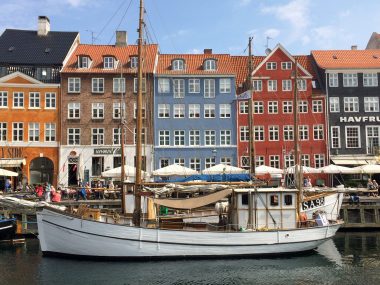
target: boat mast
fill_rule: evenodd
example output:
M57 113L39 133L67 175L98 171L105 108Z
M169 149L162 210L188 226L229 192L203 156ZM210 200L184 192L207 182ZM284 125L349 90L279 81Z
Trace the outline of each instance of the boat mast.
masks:
M298 119L298 85L297 64L297 60L295 57L294 66L294 96L293 100L294 110L294 158L295 162L294 169L294 175L295 185L298 190L297 201L297 205L298 216L300 216L300 205L302 201L302 195L303 197L302 188L302 168L300 158L299 142Z
M143 0L140 0L139 25L138 34L139 32L138 45L138 76L137 103L136 126L136 150L135 163L136 167L135 172L135 187L134 192L135 204L133 216L133 221L136 226L140 226L141 210L141 197L140 195L142 184L141 172L142 168L142 87L143 71L142 69L143 65L142 56L143 34L143 30L144 22L143 17L144 11Z
M123 83L122 70L122 64L120 64L120 91L121 95L120 104L120 140L121 168L121 173L120 177L121 181L121 191L122 213L125 214L126 212L126 203L125 196L126 194L124 182L125 178L125 159L124 150L125 126L124 128L125 118L124 101L123 90L123 86L122 81Z
M251 178L255 176L255 170L256 156L255 152L254 143L255 137L254 139L253 122L253 85L252 74L253 70L252 49L252 43L253 37L249 37L249 48L248 67L248 71L249 73L248 78L249 98L248 102L249 102L248 106L249 108L248 112L249 122L249 146L250 168L250 174Z

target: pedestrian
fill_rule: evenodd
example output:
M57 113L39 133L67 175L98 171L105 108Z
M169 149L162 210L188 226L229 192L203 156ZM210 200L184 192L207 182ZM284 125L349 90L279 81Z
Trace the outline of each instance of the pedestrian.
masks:
M11 181L8 177L5 182L5 191L6 193L11 191Z
M45 190L44 188L45 194L45 201L47 202L51 202L51 184L50 186L49 182L45 182Z
M77 188L77 194L76 201L78 201L81 196L84 199L82 200L87 200L86 197L86 191L83 185L83 182L81 181L77 184L79 184Z

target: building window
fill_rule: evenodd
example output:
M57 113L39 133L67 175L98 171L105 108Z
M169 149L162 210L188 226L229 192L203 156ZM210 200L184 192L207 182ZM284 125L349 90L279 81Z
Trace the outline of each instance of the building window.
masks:
M142 128L141 131L141 143L144 144L146 143L146 128ZM138 129L134 128L134 145L136 145L137 139L137 130Z
M231 105L229 104L220 104L219 107L219 114L220 118L231 118Z
M104 57L104 69L114 69L115 67L115 59L112 57Z
M267 83L268 92L272 92L277 91L277 80L268 80Z
M347 112L359 112L359 102L358 97L344 97L344 111Z
M230 157L221 157L220 159L220 163L226 165L232 165L232 158Z
M46 93L45 96L45 108L48 109L56 109L56 93Z
M314 140L323 140L324 138L324 125L320 124L322 125L314 125L313 128L313 136Z
M130 57L130 67L133 68L137 68L138 66L138 58L137 56L134 56Z
M282 62L281 65L282 70L291 70L292 68L292 62Z
M30 92L29 95L29 108L40 108L40 93L38 92Z
M253 113L256 114L263 114L264 112L264 103L261 101L254 101L253 104ZM248 102L247 103L248 105Z
M300 100L302 101L298 101L298 109L299 113L308 113L308 102L304 100Z
M312 100L312 112L315 113L322 113L323 111L323 109L322 100Z
M255 159L255 167L258 167L265 164L265 157L263 156L256 156Z
M13 139L11 139L15 142L22 142L23 140L23 134L24 130L23 127L23 123L18 122L14 122L13 125Z
M159 145L162 146L169 146L170 144L170 131L168 130L160 130L159 133Z
M54 123L45 123L45 142L52 142L56 141L56 124Z
M104 78L92 78L92 93L104 93Z
M241 156L240 159L240 167L244 169L250 169L250 160L249 156Z
M209 157L205 158L205 168L209 168L215 166L216 163L215 158L216 157Z
M92 103L92 119L104 119L104 103Z
M278 168L279 170L280 166L280 156L278 155L270 155L269 157L270 167Z
M121 143L121 129L119 128L113 128L113 145L120 145Z
M4 108L8 107L8 92L4 91L0 91L0 108Z
M169 93L170 91L170 80L167 78L159 78L158 81L158 93Z
M0 122L0 141L4 142L7 141L7 123L5 122Z
M285 155L284 158L285 164L285 168L287 168L291 167L295 165L294 155Z
M337 87L339 86L338 79L338 74L336 73L330 73L329 76L329 87Z
M189 104L189 118L200 118L200 105L198 104Z
M81 130L78 128L68 128L68 145L80 145Z
M158 104L158 118L169 118L170 116L170 105L168 104Z
M343 74L343 86L346 87L357 87L358 85L358 78L356 73L347 73Z
M331 147L334 148L340 148L341 146L340 137L341 139L340 132L340 127L338 126L332 126L331 129Z
M145 103L142 107L141 111L142 113L142 118L146 118L146 106ZM137 117L137 105L138 104L134 103L134 119L138 118ZM125 104L123 103L124 113L125 111Z
M71 119L79 119L80 117L80 103L75 103L73 102L68 104L68 118Z
M29 123L29 141L32 142L38 142L39 140L40 132L39 128L39 124L37 123Z
M68 78L68 93L80 93L81 85L81 79L79 78Z
M325 155L323 154L314 154L314 160L315 168L320 168L325 166Z
M219 89L220 93L231 93L231 79L229 78L223 78L219 80L219 85L220 83Z
M367 150L367 154L378 155L380 143L380 133L379 131L380 127L378 126L366 126L366 136Z
M275 62L267 62L266 65L266 69L269 70L276 70L277 68L277 63Z
M79 56L78 59L78 68L89 68L89 65L90 61L89 57L85 56Z
M189 79L189 93L200 93L200 79L196 79L192 78L193 79Z
M185 65L184 60L180 59L175 59L177 60L173 60L172 63L172 70L183 70L185 69Z
M91 170L92 172L92 176L100 176L101 174L104 170L104 157L92 157L92 166Z
M192 146L199 146L200 144L200 131L198 130L190 130L189 133L189 145Z
M125 105L123 102L123 111L121 108L121 103L119 102L114 102L113 105L113 119L121 119L122 115L122 114L125 110Z
M213 79L205 79L204 82L204 98L215 98L215 80Z
M298 79L297 82L297 86L299 91L306 91L307 89L307 83L305 79Z
M264 127L265 126L254 126L254 133L255 141L263 141L265 140Z
M249 110L249 102L247 101L240 101L239 104L239 113L242 114L248 114Z
M190 158L189 167L194 170L199 171L200 171L201 167L200 158Z
M173 97L176 98L184 98L185 94L185 83L184 79L173 79Z
M366 87L377 87L378 85L378 77L377 73L363 73L363 86Z
M183 158L174 158L174 163L182 166L185 166L185 159Z
M125 78L113 78L113 93L124 93L125 91Z
M253 80L253 90L257 92L261 92L262 90L262 80Z
M183 104L174 104L173 107L173 117L176 118L184 118L185 116L185 105Z
M364 97L364 104L365 112L379 112L379 97Z
M162 168L170 165L170 160L167 158L160 158L159 165L160 168Z
M278 102L276 101L269 101L268 104L268 113L271 114L277 114L278 112Z
M294 139L294 127L291 125L284 125L283 128L283 133L284 141L293 141Z
M204 66L204 70L207 70L212 71L216 70L216 60L212 59L207 59L206 61L205 59Z
M330 97L329 100L329 106L330 112L340 112L339 97Z
M282 80L282 91L291 91L292 89L292 81L290 80Z
M215 105L213 104L205 104L204 107L204 118L215 118Z
M205 146L214 146L216 144L215 131L213 130L205 130L204 132L204 136Z
M301 157L301 165L306 167L310 167L310 156L307 154L302 154Z
M279 127L277 126L269 126L269 141L278 141L279 139Z
M231 145L231 131L229 130L221 130L220 133L220 145L227 146Z
M24 108L24 93L22 92L14 92L13 95L13 108Z
M309 130L308 125L300 125L299 128L299 140L308 140L309 138Z
M345 128L346 144L346 148L360 148L360 127L358 126L346 126Z
M283 101L283 112L284 114L293 113L293 102L291 101Z
M240 141L249 141L249 130L248 126L240 126Z
M134 78L134 86L133 90L135 94L136 93L138 92L138 78ZM142 78L142 93L146 93L146 78Z
M185 144L185 131L183 130L175 130L174 133L174 145L177 146L184 146Z
M104 145L104 129L102 128L93 128L92 131L92 145Z

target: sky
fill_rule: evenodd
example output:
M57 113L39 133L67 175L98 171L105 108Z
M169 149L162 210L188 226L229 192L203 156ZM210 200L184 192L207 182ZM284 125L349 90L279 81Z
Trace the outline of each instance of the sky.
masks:
M364 49L373 31L380 32L380 1L375 0L219 0L145 0L146 13L145 18L148 42L159 44L161 53L202 53L205 48L212 48L214 53L228 53L234 55L247 55L248 38L253 35L253 54L264 55L266 47L272 48L279 42L292 54L310 54L310 50L329 49L350 49L352 45L357 45L359 49ZM50 17L51 31L80 31L81 43L115 44L115 30L126 30L128 34L128 43L136 44L138 21L138 0L0 0L0 34L7 28L31 30L37 30L37 16L42 15Z

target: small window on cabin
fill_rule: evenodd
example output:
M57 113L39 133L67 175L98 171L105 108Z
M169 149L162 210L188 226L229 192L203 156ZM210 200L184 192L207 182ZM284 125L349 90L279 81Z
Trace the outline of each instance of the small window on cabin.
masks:
M273 206L278 206L279 204L279 200L278 202L279 198L278 200L278 195L271 195L270 198L270 205Z
M204 66L204 70L216 70L216 61L213 59L207 59L206 61L205 59Z
M175 59L177 60L173 60L172 63L172 70L184 70L185 68L184 60L180 59Z
M244 194L242 194L242 205L248 205L248 194L246 193Z
M289 194L288 194L284 196L284 202L286 206L291 206L293 203L293 196Z

